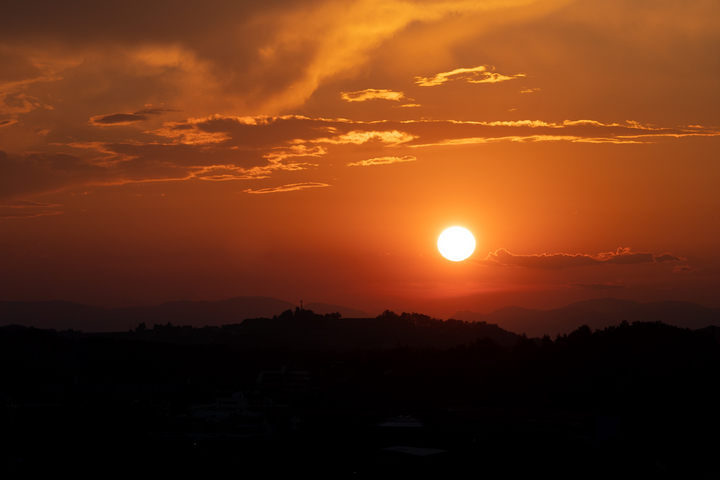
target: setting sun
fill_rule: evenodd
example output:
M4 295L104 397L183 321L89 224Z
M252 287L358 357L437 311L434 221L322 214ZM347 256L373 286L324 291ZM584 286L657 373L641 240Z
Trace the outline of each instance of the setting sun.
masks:
M476 244L474 237L471 232L464 228L455 226L444 230L438 239L438 249L445 258L452 261L461 261L466 259L474 252Z

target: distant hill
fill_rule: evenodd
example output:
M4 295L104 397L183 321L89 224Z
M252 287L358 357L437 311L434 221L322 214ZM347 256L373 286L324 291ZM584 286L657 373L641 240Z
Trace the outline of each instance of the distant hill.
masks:
M201 301L183 301L169 302L154 306L106 309L69 302L56 301L34 302L14 302L0 301L0 327L14 324L39 328L62 330L73 329L88 332L128 331L144 321L149 328L156 324L190 325L198 327L240 323L247 318L270 317L295 308L294 304L273 298L256 296L254 297L237 297L217 302Z
M0 301L0 326L13 325L31 326L42 329L55 329L62 330L71 329L87 331L113 331L106 328L107 324L106 315L108 310L98 307L94 307L71 302L57 301L22 302Z
M626 321L630 323L637 321L660 321L666 324L695 330L713 325L720 325L720 309L710 308L687 302L666 301L641 304L637 302L612 298L605 298L576 302L562 308L544 311L526 309L518 307L507 307L488 314L465 311L458 312L451 318L473 322L482 321L496 324L506 330L518 333L525 333L531 337L538 337L547 334L554 338L558 334L568 334L585 323L593 329L600 329Z
M323 315L338 312L341 314L342 318L370 318L376 316L362 311L337 305L314 302L303 305L305 308L319 314Z
M237 297L220 301L179 301L164 303L156 306L120 308L113 309L108 312L113 324L119 325L123 324L128 326L124 329L136 327L139 323L144 322L149 326L156 324L190 325L199 327L207 325L212 326L240 323L246 318L270 317L277 315L286 310L295 308L295 304L270 297L253 296L251 297ZM131 317L132 321L128 322Z

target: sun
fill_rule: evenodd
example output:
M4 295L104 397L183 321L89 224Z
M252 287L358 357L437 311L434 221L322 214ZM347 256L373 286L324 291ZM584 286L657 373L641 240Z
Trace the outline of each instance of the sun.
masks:
M453 261L461 261L466 259L474 252L476 244L475 239L471 232L462 227L456 226L444 230L438 239L438 249L444 258Z

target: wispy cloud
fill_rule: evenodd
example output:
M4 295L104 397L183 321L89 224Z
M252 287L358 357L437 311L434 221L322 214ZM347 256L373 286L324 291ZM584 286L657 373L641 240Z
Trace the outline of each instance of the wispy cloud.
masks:
M267 188L255 190L249 189L243 190L244 193L257 194L277 193L302 190L311 188L324 187L329 187L329 184L313 182L307 182L305 183L300 183L283 185L283 186Z
M350 92L341 92L342 99L351 102L359 102L376 99L399 101L405 98L403 92L397 92L390 90L380 89L382 90L374 89L367 89L362 91Z
M121 142L75 141L49 144L46 152L38 151L16 154L0 151L0 199L90 185L116 185L126 183L197 179L219 181L267 178L281 171L296 171L322 166L321 158L335 159L335 155L344 155L357 148L366 153L359 157L354 152L352 158L369 158L352 166L367 166L410 161L412 149L427 147L484 144L503 142L561 142L631 144L650 143L657 138L720 137L720 130L696 125L689 127L658 127L635 122L605 123L590 119L570 120L558 123L538 120L486 121L431 120L425 119L401 121L387 120L357 121L340 118L314 118L297 115L271 116L212 116L165 122L162 127L144 132L144 137ZM76 149L78 154L58 153L68 148ZM156 113L140 110L134 114L152 115Z
M625 287L621 285L607 284L598 284L594 283L590 284L574 283L570 283L569 286L577 287L599 291L603 291L620 289L624 289Z
M525 77L525 74L505 75L494 72L494 67L489 67L483 66L468 68L460 68L447 72L442 72L430 77L416 77L416 83L423 87L436 86L452 80L464 80L470 83L497 83L523 77Z
M357 162L352 162L347 164L347 166L363 166L384 165L402 162L408 162L417 160L417 158L413 156L405 156L401 157L391 156L383 157L375 158L364 160Z
M503 248L490 253L481 263L487 265L534 268L557 270L574 267L587 266L594 266L606 264L619 264L624 265L671 261L684 261L684 258L669 254L656 255L646 252L633 252L630 247L620 247L614 252L605 252L594 255L588 254L576 254L560 253L548 254L544 253L526 255L514 254Z
M418 135L423 143L415 142L408 146L412 148L436 146L469 145L502 142L558 142L631 144L650 143L654 137L666 137L677 138L703 136L711 137L720 136L720 129L705 127L660 127L645 125L630 121L625 124L611 123L603 123L598 121L582 119L583 120L568 120L558 123L535 120L479 122L440 121L434 122L436 126L432 135ZM422 122L406 122L413 125L405 128L413 134ZM442 123L452 123L456 127L451 127Z
M9 213L3 213L0 209L0 220L17 219L24 219L35 218L45 216L49 216L60 215L64 213L63 211L42 211L32 212L24 211Z
M372 141L376 141L388 144L397 145L409 142L417 137L399 130L383 131L379 130L373 131L357 131L351 131L345 134L329 138L320 138L312 139L313 142L318 143L341 144L363 144Z
M4 204L0 204L0 220L17 219L26 219L44 216L50 216L63 214L65 212L58 210L53 210L63 205L23 200L18 200Z
M27 94L22 91L0 91L0 114L11 114L15 115L27 113L37 109L41 109L54 110L54 107L43 102L37 98Z
M63 206L60 204L53 204L47 203L37 202L26 200L19 200L4 204L0 205L0 208L11 208L15 209L36 208L51 208Z

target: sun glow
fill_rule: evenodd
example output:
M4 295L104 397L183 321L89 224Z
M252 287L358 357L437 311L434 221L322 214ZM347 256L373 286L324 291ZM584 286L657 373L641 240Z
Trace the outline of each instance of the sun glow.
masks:
M466 259L474 252L476 244L475 239L471 232L462 227L455 226L449 228L442 232L438 239L438 249L444 258L453 261L461 261Z

